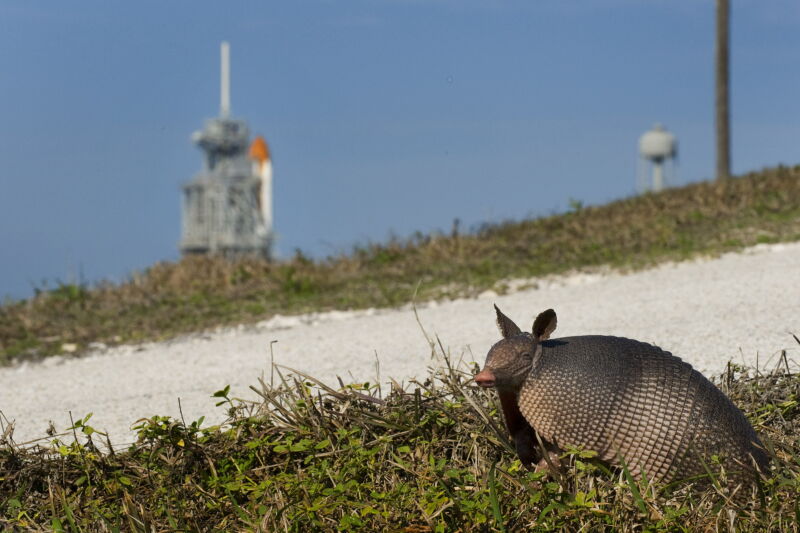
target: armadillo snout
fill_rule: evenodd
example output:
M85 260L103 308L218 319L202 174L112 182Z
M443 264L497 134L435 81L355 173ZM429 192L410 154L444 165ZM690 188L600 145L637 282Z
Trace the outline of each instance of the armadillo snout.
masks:
M475 376L474 380L478 385L482 387L487 388L491 387L495 385L495 377L493 373L488 369L484 369L479 373Z

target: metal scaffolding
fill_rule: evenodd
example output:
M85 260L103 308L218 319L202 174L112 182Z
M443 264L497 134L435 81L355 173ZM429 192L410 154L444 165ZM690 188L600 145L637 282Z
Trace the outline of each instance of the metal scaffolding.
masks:
M191 180L183 185L182 234L180 249L183 254L214 254L228 257L255 256L271 258L273 241L271 220L265 221L264 197L271 201L271 175L268 181L258 172L258 162L254 162L249 156L250 133L245 121L229 118L230 102L228 45L222 43L222 69L220 117L207 120L204 129L193 134L192 139L205 153L204 169Z

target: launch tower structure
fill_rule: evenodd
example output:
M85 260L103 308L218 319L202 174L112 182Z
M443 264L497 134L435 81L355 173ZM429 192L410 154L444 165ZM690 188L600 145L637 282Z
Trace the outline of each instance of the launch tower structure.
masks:
M230 118L230 59L228 42L222 42L221 49L220 117L206 120L204 129L193 134L192 141L204 151L204 168L193 179L183 185L182 236L180 247L182 254L213 254L232 258L245 256L271 258L274 238L272 228L272 179L269 152L262 137L257 137L251 147L249 129L245 120Z

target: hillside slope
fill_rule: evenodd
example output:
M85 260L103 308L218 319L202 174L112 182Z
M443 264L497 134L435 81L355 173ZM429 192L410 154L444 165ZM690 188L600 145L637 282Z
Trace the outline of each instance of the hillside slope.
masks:
M432 339L435 335L454 360L482 362L490 346L499 339L492 304L496 303L520 324L530 324L537 313L551 306L559 315L557 335L602 334L630 337L657 344L685 359L709 376L724 370L728 361L771 368L782 362L781 351L786 350L788 364L800 360L800 350L791 333L800 335L800 297L800 243L763 245L742 253L728 253L717 259L667 264L633 273L584 274L527 281L532 287L502 296L488 291L480 297L422 304L418 310L421 326L409 305L398 309L322 313L291 317L277 317L249 328L241 327L139 346L121 346L83 358L54 357L40 363L0 369L0 390L5 391L0 409L7 418L17 421L14 437L18 443L44 436L50 419L58 432L70 427L70 412L75 420L93 412L92 427L109 432L112 442L119 444L134 440L129 426L137 419L157 414L193 420L206 415L206 423L215 424L225 419L226 409L213 407L218 400L210 395L230 384L231 395L257 401L258 397L250 388L261 377L271 381L270 361L302 371L338 388L337 375L346 383L386 383L426 377L431 351L422 327Z
M121 284L101 284L95 287L64 285L25 301L0 305L0 364L15 358L35 358L70 350L80 352L93 342L112 344L159 339L221 325L258 322L276 314L290 314L335 309L389 307L408 303L417 289L422 300L473 295L490 288L503 292L503 280L558 273L599 265L642 267L663 261L734 250L760 243L800 240L800 166L774 168L732 179L726 184L700 183L546 217L483 227L474 233L448 236L417 235L409 239L357 247L349 254L313 262L299 253L291 260L272 263L260 261L229 262L206 258L191 258L175 263L160 263Z

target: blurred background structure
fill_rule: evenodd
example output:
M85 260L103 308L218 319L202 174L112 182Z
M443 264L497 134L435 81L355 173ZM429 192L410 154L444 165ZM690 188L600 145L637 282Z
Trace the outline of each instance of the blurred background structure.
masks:
M272 256L273 233L272 226L272 183L271 160L265 140L259 136L250 144L249 128L244 120L230 118L230 49L228 41L221 44L221 65L220 116L206 121L205 128L193 134L192 139L204 152L204 170L183 186L184 197L182 214L183 228L180 249L183 254L211 254L229 257L256 256L268 258Z
M661 191L664 187L676 184L677 178L676 165L677 167L678 145L676 137L665 129L660 123L656 123L653 128L642 135L639 140L640 163L638 168L637 177L638 190L642 192L649 190L656 192Z

